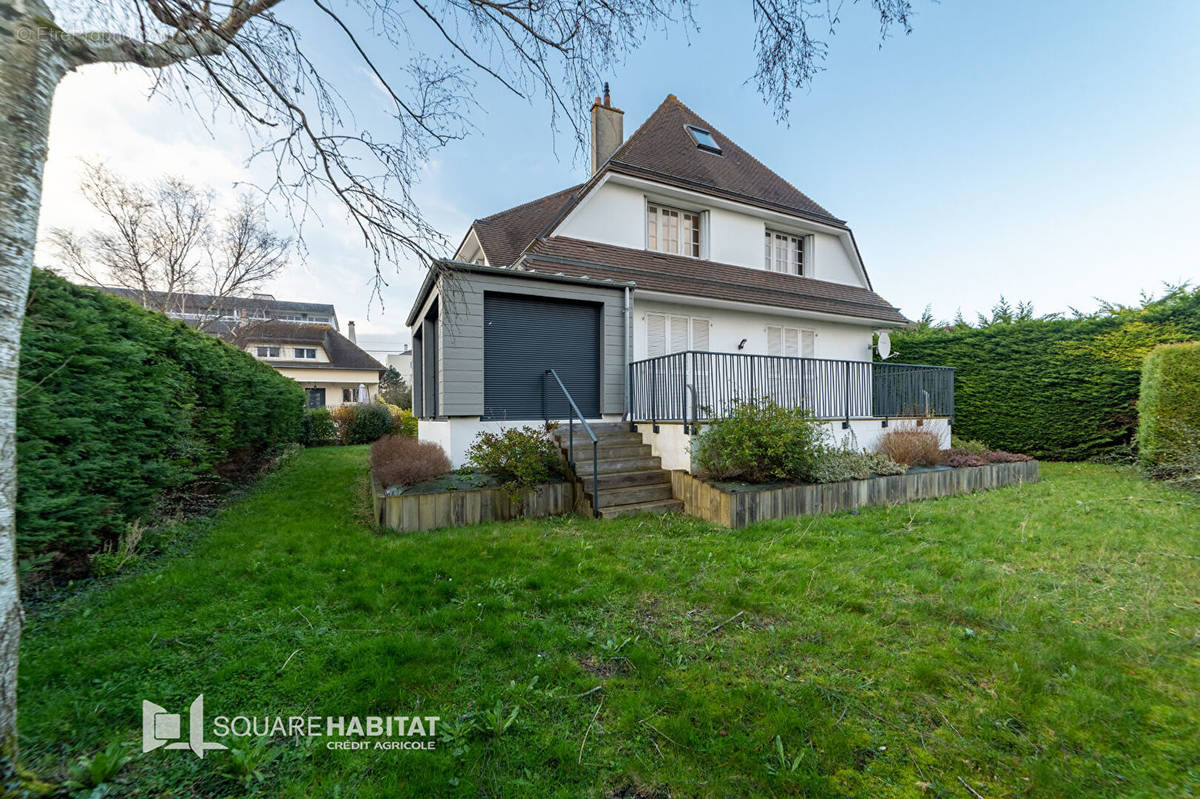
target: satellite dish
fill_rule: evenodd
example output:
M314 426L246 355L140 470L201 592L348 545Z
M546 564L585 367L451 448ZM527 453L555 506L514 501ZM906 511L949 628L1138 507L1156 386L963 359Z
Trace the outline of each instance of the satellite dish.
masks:
M882 360L888 359L892 353L889 333L886 331L879 331L876 349L879 356Z

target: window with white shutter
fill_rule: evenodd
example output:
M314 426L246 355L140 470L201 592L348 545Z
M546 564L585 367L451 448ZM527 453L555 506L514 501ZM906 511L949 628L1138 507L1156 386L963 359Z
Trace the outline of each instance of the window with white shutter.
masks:
M709 320L701 318L692 318L692 340L691 349L699 351L709 351L709 330L710 324Z
M651 313L647 315L647 357L657 357L667 354L666 323L666 315Z
M815 348L815 330L776 326L767 326L767 355L814 358Z
M709 347L709 335L710 319L657 313L646 313L647 331L647 357L657 357L672 353L693 350L707 351Z

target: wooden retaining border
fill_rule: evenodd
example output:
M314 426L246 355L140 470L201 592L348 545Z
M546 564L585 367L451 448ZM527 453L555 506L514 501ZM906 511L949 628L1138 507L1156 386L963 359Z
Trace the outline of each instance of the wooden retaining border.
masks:
M735 492L726 491L703 481L682 470L671 472L673 496L684 503L684 513L736 530L756 522L797 516L841 512L874 505L897 504L1038 481L1038 462L1031 462L999 463L976 467L965 467L823 484L793 485Z
M506 521L520 517L539 518L571 512L574 508L574 498L571 484L566 482L542 485L525 493L523 506L519 508L504 490L496 487L417 494L387 494L372 475L371 480L374 519L378 524L400 532L412 532L445 527L452 527L496 521Z

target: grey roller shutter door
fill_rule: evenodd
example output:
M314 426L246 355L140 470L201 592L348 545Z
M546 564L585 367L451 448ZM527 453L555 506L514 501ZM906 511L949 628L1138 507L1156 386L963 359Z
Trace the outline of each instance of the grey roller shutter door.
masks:
M567 419L568 405L561 391L545 373L547 369L555 369L585 416L596 419L600 414L601 331L601 304L492 293L486 293L484 300L484 419L528 420L545 418L544 413L552 419Z

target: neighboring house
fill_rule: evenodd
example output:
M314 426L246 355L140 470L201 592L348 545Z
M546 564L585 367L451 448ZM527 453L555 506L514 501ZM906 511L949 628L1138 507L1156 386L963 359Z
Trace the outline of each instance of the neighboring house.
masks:
M405 347L404 351L397 353L391 353L386 356L386 365L396 369L409 387L413 386L413 375L412 370L413 354L411 348Z
M305 389L308 408L332 407L376 400L382 365L348 338L330 326L295 322L263 321L241 325L229 340L234 345L272 366L282 374L295 380ZM353 321L348 326L353 333Z
M268 294L255 294L250 297L215 297L197 294L142 291L113 287L100 287L105 291L132 301L203 330L255 356L300 383L305 390L308 408L335 407L359 402L363 394L369 402L376 398L382 365L355 343L355 322L347 322L348 339L339 332L335 308L330 304L278 300Z
M99 287L105 291L130 300L151 309L161 311L170 317L217 334L227 333L240 324L256 321L275 320L311 324L330 325L335 331L339 328L334 306L330 304L276 300L271 294L256 293L249 297L218 297L202 294L137 290L118 287Z
M808 407L841 437L851 433L858 446L871 447L891 416L940 416L930 424L946 438L954 404L951 370L872 363L874 335L910 323L896 308L874 292L850 227L743 150L672 95L625 141L621 113L606 97L592 106L591 176L586 182L474 222L452 260L437 263L425 279L407 320L413 335L414 401L421 437L441 442L457 466L479 430L568 417L567 401L547 370L554 369L587 419L632 422L665 468L690 469L688 445L695 422L719 416L736 400L768 396L784 404Z

